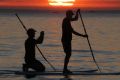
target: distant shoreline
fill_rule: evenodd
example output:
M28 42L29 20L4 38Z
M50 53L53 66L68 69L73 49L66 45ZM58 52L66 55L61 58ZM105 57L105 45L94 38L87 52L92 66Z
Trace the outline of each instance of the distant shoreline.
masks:
M32 9L24 8L26 9L18 8L0 8L0 13L7 12L21 12L26 13L35 12L39 12L37 13L42 12L64 12L69 9L69 8L67 10L67 8L62 10L54 9L47 9L43 8L39 9L34 9L30 8ZM83 12L94 13L120 13L120 10L119 9L105 10L96 10L98 9L94 10L96 9L91 10L85 9L80 10ZM75 10L79 8L77 8L70 8L70 9Z
M16 14L14 13L23 14L29 16L37 16L39 14L44 15L48 14L49 15L53 14L54 16L57 15L64 15L66 11L67 10L54 10L50 9L52 10L48 9L50 10L42 9L14 9L4 8L0 8L0 15L11 14ZM120 10L81 10L82 14L86 15L87 16L88 15L95 16L96 14L100 16L112 16L110 15L115 16L119 16L120 12ZM71 9L75 11L77 10L75 9Z

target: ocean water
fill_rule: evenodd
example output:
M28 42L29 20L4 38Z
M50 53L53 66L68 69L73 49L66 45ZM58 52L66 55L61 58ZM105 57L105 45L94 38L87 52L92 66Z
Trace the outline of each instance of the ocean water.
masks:
M120 39L120 13L112 13L106 12L101 13L89 12L83 12L82 15L89 38L96 60L102 72L120 72L120 43L119 45ZM43 44L39 45L38 45L42 52L45 56L56 69L62 71L63 67L64 59L65 55L62 47L61 40L61 30L62 20L65 16L65 13L50 12L46 13L41 12L37 13L18 13L25 26L28 28L33 28L37 30L36 35L36 39L39 35L40 31L45 31L45 38ZM24 29L17 18L14 13L0 13L0 71L11 70L17 70L22 71L22 65L24 62L24 56L25 52L24 47L24 42L27 37L26 33ZM72 46L72 54L69 65L69 69L72 71L76 71L92 69L97 69L96 65L95 65L90 52L88 44L86 38L78 37L80 36L73 35ZM90 80L88 79L95 80L119 80L120 76L119 75L113 76L105 76L107 75L99 76L94 75L92 76L80 76L82 75L76 76L54 76L45 76L35 75L37 76L29 79L32 80ZM8 75L0 74L0 80L27 80L27 78L22 75ZM72 23L73 28L78 32L84 34L84 31L79 17L79 20ZM48 64L42 57L36 48L36 58L42 62L46 67L47 72L48 71L53 71L51 67Z

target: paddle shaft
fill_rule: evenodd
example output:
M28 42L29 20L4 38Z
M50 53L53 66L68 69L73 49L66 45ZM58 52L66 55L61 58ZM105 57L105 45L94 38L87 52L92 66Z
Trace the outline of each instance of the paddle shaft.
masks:
M37 45L35 45L38 50L44 59L51 67L55 72L56 70L53 66L45 57ZM15 14L18 19L22 25L26 32L27 32L27 28L26 27L23 23L21 19L19 18L18 14Z
M88 37L87 37L87 41L92 55L94 61L99 71L101 72L101 71L95 59L95 56L94 56L92 48ZM79 13L80 17L84 30L85 34L87 35L87 33L84 22L82 17L81 10Z

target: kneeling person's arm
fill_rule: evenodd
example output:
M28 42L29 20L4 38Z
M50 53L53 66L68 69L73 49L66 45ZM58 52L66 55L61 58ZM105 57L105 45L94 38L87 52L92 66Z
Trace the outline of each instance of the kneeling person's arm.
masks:
M40 34L39 38L36 40L36 44L41 44L43 42L44 38L44 31L41 31Z

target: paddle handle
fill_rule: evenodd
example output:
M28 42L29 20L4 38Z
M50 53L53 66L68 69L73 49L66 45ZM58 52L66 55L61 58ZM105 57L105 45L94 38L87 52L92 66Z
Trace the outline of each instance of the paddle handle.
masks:
M94 61L99 71L101 72L101 68L100 70L99 66L96 61L92 48L88 37L87 36L87 41L92 55ZM84 22L82 17L81 10L79 12L80 17L83 27L85 34L88 35L86 30Z

